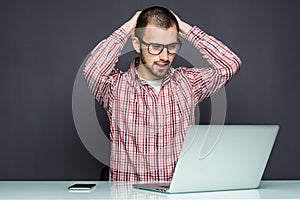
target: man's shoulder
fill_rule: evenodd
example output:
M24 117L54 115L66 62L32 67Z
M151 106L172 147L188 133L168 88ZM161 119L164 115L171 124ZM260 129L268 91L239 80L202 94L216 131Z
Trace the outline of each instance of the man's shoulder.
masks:
M189 67L181 66L173 69L173 73L177 80L178 81L184 80L188 80L190 81L196 79L198 79L202 77L207 75L211 75L216 72L214 70L214 69L210 67Z
M174 69L174 73L177 73L181 75L186 75L192 73L199 73L205 69L206 68L192 67L181 66L177 67L172 69Z

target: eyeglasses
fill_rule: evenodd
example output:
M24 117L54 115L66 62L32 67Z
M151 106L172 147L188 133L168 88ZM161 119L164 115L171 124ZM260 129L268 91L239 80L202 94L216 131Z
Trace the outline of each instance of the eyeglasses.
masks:
M166 48L168 53L171 54L175 54L180 50L181 46L182 45L180 41L166 45L154 43L147 43L141 39L140 38L141 43L147 46L149 54L155 55L159 55L163 50L165 48Z

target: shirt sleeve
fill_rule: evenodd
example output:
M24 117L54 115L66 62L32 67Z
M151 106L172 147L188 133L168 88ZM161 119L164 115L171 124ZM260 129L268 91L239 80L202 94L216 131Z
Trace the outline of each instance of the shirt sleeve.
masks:
M84 69L83 73L85 80L86 80L90 90L95 98L104 108L108 108L109 101L112 97L112 87L116 82L120 76L120 72L115 66L121 53L121 51L125 45L127 40L127 33L123 28L119 28L114 32L107 38L103 40L93 49L84 65Z
M214 38L214 37L207 34L202 30L195 26L187 33L186 39L197 49L198 49L203 56L203 58L207 60L210 65L209 67L201 68L194 67L194 68L186 70L187 76L191 83L194 96L197 103L202 101L206 99L227 83L236 73L240 70L241 62L240 58L226 46L221 42Z

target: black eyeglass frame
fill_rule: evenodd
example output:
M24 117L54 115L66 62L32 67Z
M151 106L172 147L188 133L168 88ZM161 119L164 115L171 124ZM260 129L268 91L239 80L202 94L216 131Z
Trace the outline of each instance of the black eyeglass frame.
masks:
M172 43L166 45L157 43L148 43L143 40L144 39L139 39L139 41L143 44L147 46L148 52L149 54L153 55L157 55L161 54L162 51L166 48L168 53L171 54L175 54L179 51L182 45L181 41L179 39L178 42ZM150 45L156 45L164 47L159 51L161 52L154 54L150 52ZM180 46L179 47L177 51L176 52L176 53L170 53L168 48L170 48L168 47L175 44Z

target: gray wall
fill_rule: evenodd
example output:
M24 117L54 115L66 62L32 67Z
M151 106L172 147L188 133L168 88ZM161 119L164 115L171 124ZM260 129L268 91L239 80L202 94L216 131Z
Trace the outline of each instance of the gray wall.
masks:
M226 86L227 100L228 102L226 124L279 124L281 129L263 179L300 179L299 133L300 93L300 69L297 58L299 58L299 12L299 1L233 0L173 1L132 1L68 0L55 1L51 0L0 0L0 42L0 58L1 62L0 83L1 94L0 103L0 180L55 180L98 179L103 165L88 153L77 135L72 116L72 89L77 71L85 57L96 44L132 16L135 11L153 5L161 5L169 8L190 24L196 25L218 38L240 55L243 61L243 67L239 74Z

